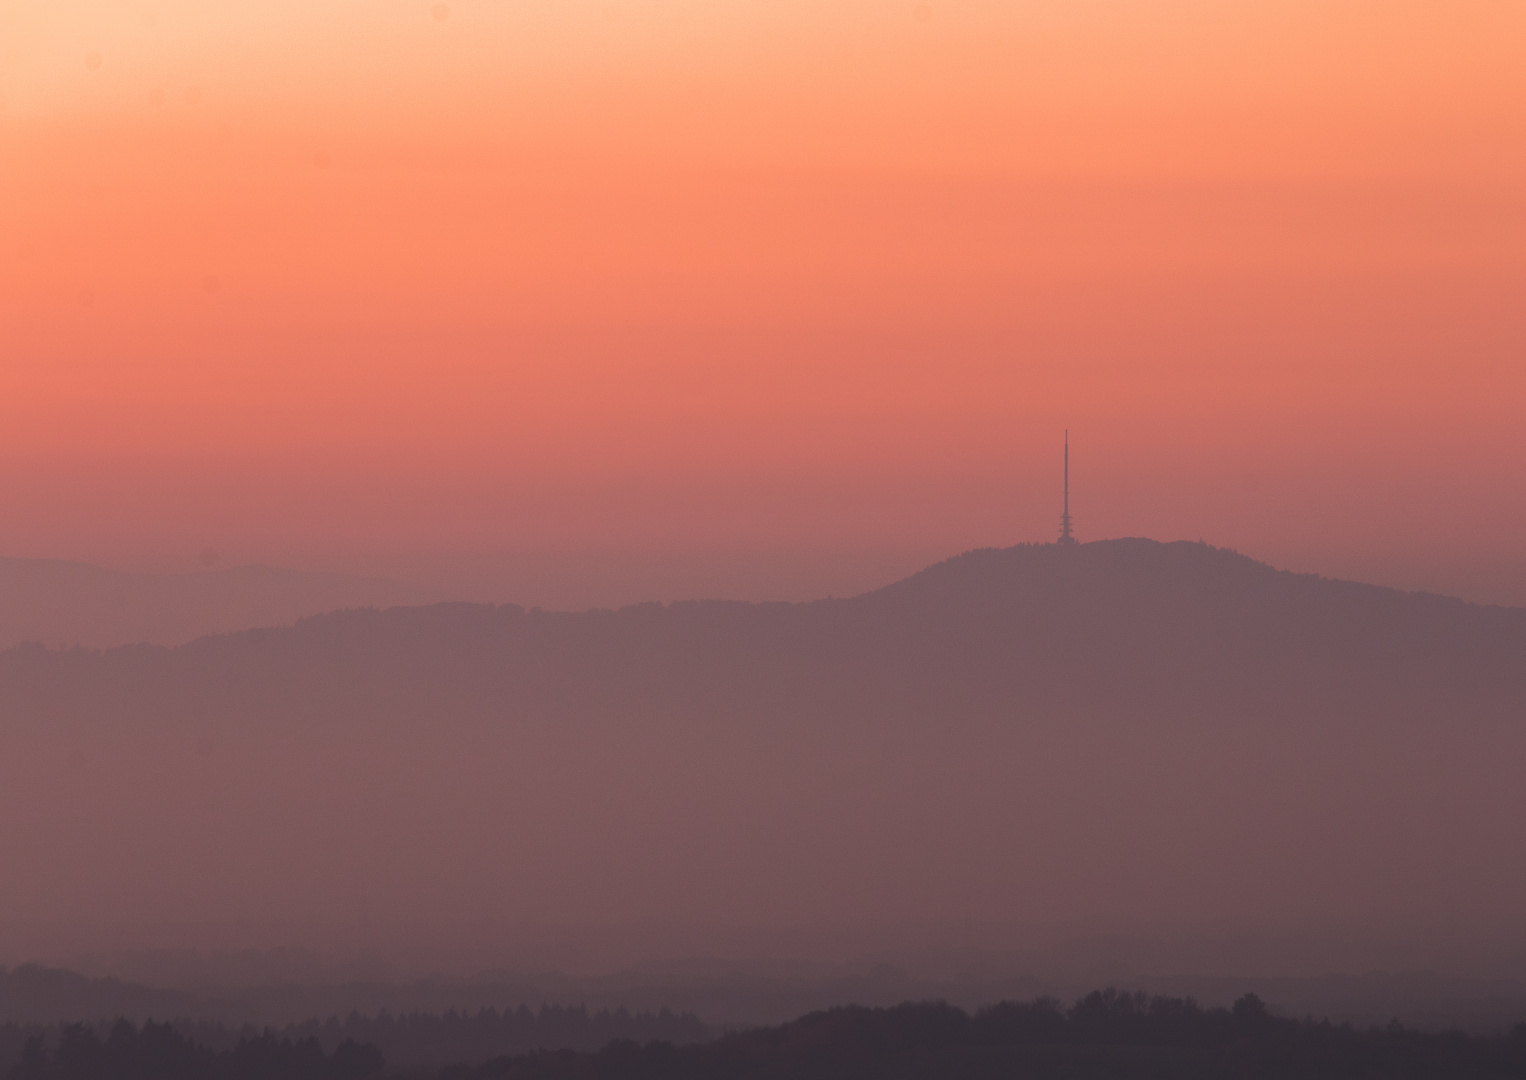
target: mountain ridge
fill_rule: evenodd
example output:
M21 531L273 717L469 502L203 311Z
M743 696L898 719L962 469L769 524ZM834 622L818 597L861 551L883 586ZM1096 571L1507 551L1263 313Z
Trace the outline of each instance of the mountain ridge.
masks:
M0 648L35 642L57 647L80 644L97 649L148 642L166 645L183 644L198 637L257 626L287 624L300 617L346 607L424 603L442 598L438 591L383 577L291 570L257 563L190 573L133 573L70 560L0 558Z
M379 922L428 917L465 924L673 921L869 923L1078 919L1104 929L1124 917L1173 925L1464 925L1492 935L1526 908L1526 863L1515 833L1526 803L1515 765L1526 753L1526 612L1284 572L1208 545L1129 541L972 552L860 597L797 603L693 601L563 613L469 604L334 612L281 627L199 639L179 648L0 652L0 819L53 821L60 845L137 919L232 917L349 923L358 908ZM32 920L56 914L43 882L52 849L0 839L20 876L0 888L0 907ZM197 887L161 895L153 882L184 879L193 851ZM78 887L72 904L83 919L94 893Z
M1048 542L971 549L928 566L899 580L851 597L828 597L806 601L756 601L701 598L665 602L645 601L614 608L600 607L572 610L526 608L516 603L498 604L442 599L424 603L361 602L295 616L270 625L236 627L203 634L179 643L125 641L111 646L75 645L94 652L149 644L159 648L180 649L200 639L269 634L286 627L344 620L354 612L435 609L438 614L494 611L551 617L590 616L711 606L766 609L805 608L820 604L874 603L903 598L933 599L950 579L966 589L980 584L956 579L1015 555L1031 555L1048 563L1043 569L1063 568L1101 551L1175 556L1187 551L1218 572L1230 567L1258 576L1261 582L1282 586L1283 593L1320 588L1391 603L1425 605L1441 610L1513 613L1526 620L1526 608L1481 603L1424 590L1410 590L1281 569L1228 548L1220 548L1201 541L1157 541L1146 538L1124 537L1066 547ZM82 569L111 577L202 580L215 578L253 580L274 576L407 590L415 587L392 579L292 571L256 564L196 574L170 575L124 575L87 564L56 560L17 560L0 558L0 575L7 565L21 562ZM30 640L16 642L0 650L46 643ZM1193 583L1183 575L1177 575L1178 582Z

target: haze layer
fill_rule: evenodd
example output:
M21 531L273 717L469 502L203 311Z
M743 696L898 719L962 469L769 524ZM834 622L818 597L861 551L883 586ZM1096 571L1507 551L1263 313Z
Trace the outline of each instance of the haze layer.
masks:
M1526 865L1517 836L1526 796L1518 777L1526 699L1526 612L1289 574L1205 545L1134 540L974 551L865 597L803 604L694 603L564 615L466 604L342 614L165 649L0 652L0 861L0 907L9 920L60 927L157 925L183 945L208 924L328 925L323 944L415 945L450 924L458 945L493 946L535 924L896 927L918 925L1252 928L1405 936L1435 963L1457 964L1459 943L1482 949L1500 971L1518 963ZM1380 956L1382 967L1415 962L1410 952Z

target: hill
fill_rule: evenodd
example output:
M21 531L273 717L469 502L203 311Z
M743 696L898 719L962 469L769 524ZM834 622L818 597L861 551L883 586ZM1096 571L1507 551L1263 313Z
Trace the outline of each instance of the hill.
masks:
M1000 1002L971 1014L941 1002L908 1003L889 1008L847 1007L812 1013L780 1026L736 1032L705 1040L612 1039L596 1049L530 1049L492 1055L497 1044L537 1037L549 1014L411 1017L307 1024L283 1032L235 1033L215 1026L117 1022L108 1028L80 1025L31 1033L0 1026L0 1062L11 1057L10 1080L113 1080L151 1075L190 1080L288 1078L299 1080L375 1080L385 1075L493 1080L593 1080L656 1077L699 1080L790 1078L825 1080L871 1076L911 1080L1016 1076L1060 1080L1154 1077L1164 1080L1396 1076L1425 1080L1504 1080L1526 1076L1526 1023L1491 1036L1418 1032L1396 1024L1362 1030L1346 1025L1278 1017L1253 993L1238 998L1231 1008L1203 1008L1191 1000L1107 990L1089 993L1067 1009L1057 998ZM355 1034L376 1034L405 1052L401 1064L379 1043L359 1043Z
M566 1078L642 1077L837 1080L844 1077L878 1077L910 1080L1020 1076L1046 1080L1130 1080L1143 1076L1172 1080L1386 1076L1506 1079L1526 1075L1526 1024L1504 1037L1472 1038L1459 1034L1422 1034L1397 1026L1366 1030L1274 1016L1255 994L1243 995L1231 1008L1203 1009L1191 1000L1105 990L1089 993L1068 1009L1051 997L1024 1003L1004 1001L971 1014L940 1002L908 1003L887 1009L842 1008L809 1014L779 1027L741 1032L681 1048L666 1044L613 1043L596 1054L537 1054L501 1057L453 1074L472 1080L562 1080Z
M0 968L0 1022L13 1025L48 1024L64 1021L93 1021L126 1018L171 1017L196 1015L198 1004L194 996L180 991L151 988L111 978L92 979L73 972L26 965L11 971Z
M1412 927L1462 927L1482 952L1496 949L1526 908L1526 864L1515 832L1526 811L1517 765L1526 749L1526 612L1286 573L1207 545L1125 540L970 552L866 596L805 604L683 603L568 614L463 604L335 613L281 628L205 638L180 647L0 653L0 814L28 824L10 835L3 909L31 917L160 919L255 918L357 928L454 922L465 939L508 925L632 922L888 927L930 923L1347 927L1404 939ZM1419 967L1439 959L1415 954L1395 960ZM1436 950L1463 945L1431 933Z
M27 642L100 648L139 643L178 645L209 634L290 623L302 617L340 609L426 603L442 598L436 592L386 578L306 572L254 565L195 573L165 574L127 573L71 561L0 558L0 649Z

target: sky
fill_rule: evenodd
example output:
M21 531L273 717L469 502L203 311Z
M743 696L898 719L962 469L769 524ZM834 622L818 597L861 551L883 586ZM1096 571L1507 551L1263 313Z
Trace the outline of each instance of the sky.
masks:
M79 558L127 569L196 569L217 559L431 578L482 598L565 605L722 593L796 597L853 591L965 548L1051 538L1058 528L1060 441L1070 431L1077 535L1204 539L1292 568L1526 605L1526 425L1526 6L1516 0L1032 0L309 0L0 0L0 555Z

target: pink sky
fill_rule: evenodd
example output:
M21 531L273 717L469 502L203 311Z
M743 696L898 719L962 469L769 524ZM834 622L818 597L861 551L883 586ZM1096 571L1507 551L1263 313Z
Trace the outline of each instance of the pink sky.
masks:
M0 6L0 555L81 557L123 567L192 568L200 551L319 568L426 573L419 551L498 565L525 551L638 552L651 559L754 560L795 552L763 592L864 587L808 553L858 552L889 575L914 556L1051 536L1057 525L1058 438L1072 430L1079 535L1209 539L1285 565L1526 604L1523 404L1526 400L1526 7L1497 0L1365 3L837 2L217 3L162 2ZM483 569L475 587L537 602L596 602L570 586L529 598L525 578ZM664 578L663 590L749 589L747 575Z

